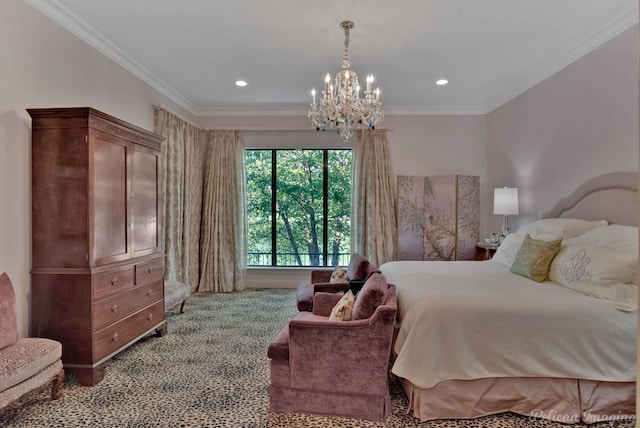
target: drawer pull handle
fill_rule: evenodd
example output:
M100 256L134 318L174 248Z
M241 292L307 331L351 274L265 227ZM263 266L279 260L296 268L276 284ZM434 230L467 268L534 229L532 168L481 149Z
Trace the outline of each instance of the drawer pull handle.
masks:
M112 341L116 342L117 340L118 342L119 336L120 336L118 332L117 332L112 335Z
M118 282L119 281L117 277L115 277L111 280L111 284L115 286Z
M112 306L111 311L115 313L118 312L119 308L119 306L117 303Z
M154 293L153 289L149 289L147 293L148 296L153 296L154 294Z
M153 315L154 314L150 313L147 318L148 318L149 322L150 321L153 319Z
M150 266L147 271L150 275L151 274L153 270L152 266L151 268Z

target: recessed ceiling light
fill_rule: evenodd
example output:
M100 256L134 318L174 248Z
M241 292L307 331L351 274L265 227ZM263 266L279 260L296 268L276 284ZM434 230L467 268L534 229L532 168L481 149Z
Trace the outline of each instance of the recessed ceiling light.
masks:
M239 80L235 82L235 85L240 87L244 87L247 86L247 82L243 80Z
M435 82L435 83L440 86L448 84L450 82L447 79L443 78L440 79Z

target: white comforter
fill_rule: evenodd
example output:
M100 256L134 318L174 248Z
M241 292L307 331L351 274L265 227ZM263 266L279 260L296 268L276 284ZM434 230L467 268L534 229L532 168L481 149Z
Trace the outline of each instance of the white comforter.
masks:
M537 377L572 378L607 381L633 382L636 376L636 312L620 312L601 300L584 295L550 282L538 283L512 273L502 265L488 261L482 262L469 261L447 262L400 261L387 263L380 268L389 283L397 285L399 330L394 349L397 356L391 372L422 388L429 388L444 380L465 380L494 377Z

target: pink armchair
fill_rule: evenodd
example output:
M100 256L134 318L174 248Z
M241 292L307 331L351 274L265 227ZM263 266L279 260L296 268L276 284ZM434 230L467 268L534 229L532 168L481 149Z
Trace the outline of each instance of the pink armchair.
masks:
M329 321L330 312L341 296L331 293L317 292L313 298L313 312L300 312L277 335L270 345L268 351L271 373L270 400L270 410L274 412L300 412L383 421L390 411L390 397L388 385L388 369L397 308L395 285L388 285L382 274L376 273L366 283L356 299L352 321Z
M62 347L59 342L44 338L20 338L17 327L16 310L16 299L12 284L7 274L3 273L0 277L0 411L19 405L23 396L29 392L51 386L51 399L56 401L61 395L60 388L64 379L64 374L62 360Z
M329 283L333 269L316 269L311 271L311 281L299 285L296 297L297 307L299 311L312 311L313 299L314 294L318 292L327 292L336 293L340 291L346 291L350 288L357 288L353 290L355 294L366 280L374 273L379 272L378 268L370 263L366 258L354 252L351 257L350 263L346 271L348 277L352 283Z

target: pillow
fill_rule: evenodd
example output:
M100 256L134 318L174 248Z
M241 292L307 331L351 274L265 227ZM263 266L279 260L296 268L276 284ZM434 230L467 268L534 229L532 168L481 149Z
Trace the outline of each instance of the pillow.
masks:
M348 290L341 298L333 308L329 317L329 321L347 321L351 320L355 299L353 294L351 290Z
M595 229L582 235L564 242L551 264L548 277L555 283L590 296L607 301L615 308L625 311L637 310L638 289L636 272L638 260L638 228L633 226L611 225L606 227Z
M19 337L17 326L16 309L16 301L14 292L11 281L6 273L3 273L0 277L0 349L1 349L14 344L18 341Z
M575 237L594 229L603 227L608 225L607 220L590 221L579 219L557 218L549 218L535 221L525 226L514 233L510 234L505 237L491 260L492 262L501 264L510 269L520 248L526 234L528 234L533 238L540 240L551 241L559 239L567 239Z
M558 218L548 218L535 221L527 225L518 231L523 235L528 233L537 239L542 239L536 236L537 234L551 231L555 231L564 239L569 239L583 234L593 229L609 225L607 220L589 221L580 219Z
M491 262L496 263L502 264L508 268L511 268L522 242L524 236L514 233L512 233L507 235L497 249L494 255L490 260Z
M356 297L352 315L352 319L355 320L366 319L371 317L379 305L383 304L386 301L388 292L388 285L383 275L379 273L373 273L358 293Z
M330 278L330 283L347 283L350 281L349 280L345 271L339 266L335 266Z
M511 272L519 275L528 277L538 282L544 281L547 275L551 261L560 248L562 238L551 241L547 241L531 238L530 234L526 234L519 250L511 267Z
M514 261L524 239L527 233L518 232L510 234L505 237L491 260L492 262L501 264L510 269ZM543 227L538 227L530 233L531 237L539 240L550 241L560 239L562 236L557 229L547 229Z
M353 253L351 257L350 263L347 269L347 275L349 279L354 280L363 280L367 278L368 271L369 265L369 261L364 257L357 253Z

